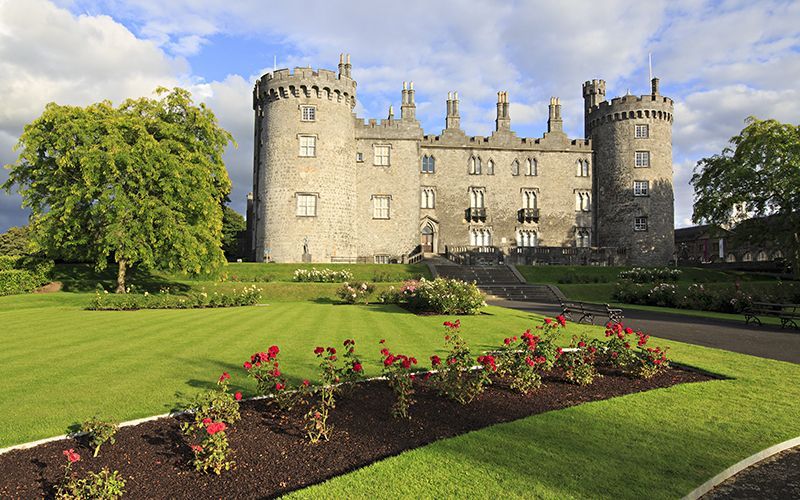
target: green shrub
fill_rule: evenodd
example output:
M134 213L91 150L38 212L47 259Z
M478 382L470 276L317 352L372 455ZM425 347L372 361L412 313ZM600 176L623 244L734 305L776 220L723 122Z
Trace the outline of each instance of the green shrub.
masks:
M438 314L456 315L461 314L478 314L480 310L485 304L483 295L475 284L453 279L440 278L430 281L423 278L414 283L407 282L403 288L403 293L407 298L410 307L419 312L430 312Z
M68 478L58 489L56 493L55 498L59 500L95 499L114 500L122 497L125 491L125 481L118 471L111 471L107 468L103 468L99 473L88 472L86 477L82 479L78 479L73 477Z
M296 269L293 275L293 280L299 282L347 282L353 280L353 273L348 269L337 271L326 268L319 270L313 267L310 270L306 269Z
M86 433L89 439L89 443L94 449L93 457L97 457L101 447L105 442L115 443L115 436L118 430L118 426L116 423L103 421L96 416L91 419L86 421L81 424L80 431Z
M682 271L678 269L670 268L666 267L662 268L642 268L636 267L618 274L619 279L631 281L635 283L649 283L659 281L676 281L680 278Z
M338 297L348 304L353 304L359 302L365 302L374 290L374 286L366 282L345 282L336 292Z
M12 255L0 255L0 272L10 270L17 269L16 264L21 258L20 256Z
M31 292L41 285L40 279L30 271L18 269L10 269L12 270L0 271L0 296L6 295L27 293Z
M183 309L233 307L256 305L260 301L262 289L254 285L229 292L220 293L194 292L184 296L165 293L151 294L147 292L140 294L127 293L123 294L111 294L106 291L97 291L86 309L91 310L119 310L162 309Z

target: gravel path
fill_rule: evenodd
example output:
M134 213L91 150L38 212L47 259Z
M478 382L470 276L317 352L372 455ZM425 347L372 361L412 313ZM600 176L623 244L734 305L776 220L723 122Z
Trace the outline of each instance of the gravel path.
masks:
M800 447L796 447L780 453L746 469L722 483L713 490L702 497L704 500L741 499L800 499Z

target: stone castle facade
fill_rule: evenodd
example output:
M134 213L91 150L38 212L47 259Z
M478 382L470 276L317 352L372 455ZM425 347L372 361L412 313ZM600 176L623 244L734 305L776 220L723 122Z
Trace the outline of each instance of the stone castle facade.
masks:
M496 127L491 136L467 136L460 127L458 93L447 95L445 129L438 135L425 134L416 118L415 86L403 84L399 119L390 107L388 119L364 121L355 115L356 85L348 56L339 60L338 72L307 68L285 69L266 74L256 82L253 95L255 118L253 191L248 200L248 238L253 260L284 262L406 261L421 252L443 253L454 250L536 255L545 251L605 247L617 249L631 265L665 265L673 256L673 196L671 144L673 101L659 94L657 79L653 79L651 95L605 99L605 81L595 80L584 82L585 138L571 139L564 133L559 99L551 98L547 131L542 138L520 138L512 131L507 93L498 92Z

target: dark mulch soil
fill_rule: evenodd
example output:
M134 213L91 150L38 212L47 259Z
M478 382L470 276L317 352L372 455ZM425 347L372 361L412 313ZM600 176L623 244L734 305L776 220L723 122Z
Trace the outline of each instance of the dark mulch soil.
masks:
M800 447L796 447L777 454L744 470L720 484L710 492L703 496L703 500L742 499L766 498L773 499L800 499Z
M440 397L432 388L416 382L416 404L411 408L412 420L395 420L389 415L394 396L384 382L365 383L352 388L350 393L339 398L331 417L334 429L331 441L311 445L305 438L301 421L306 409L298 408L286 414L264 400L244 402L241 407L242 419L228 432L237 468L218 476L197 473L191 466L192 453L180 434L178 419L167 418L121 429L114 445L104 445L98 458L93 458L84 444L72 439L42 445L32 449L15 451L0 456L0 498L27 498L50 496L63 474L63 449L74 448L83 456L76 468L78 472L97 471L106 466L121 473L126 480L127 496L135 498L149 497L192 498L271 497L323 481L430 442L531 415L584 403L684 383L710 380L708 375L677 369L670 369L647 381L627 378L618 374L608 373L590 386L582 388L567 383L557 376L545 377L546 386L528 396L512 392L497 383L469 405L463 406Z

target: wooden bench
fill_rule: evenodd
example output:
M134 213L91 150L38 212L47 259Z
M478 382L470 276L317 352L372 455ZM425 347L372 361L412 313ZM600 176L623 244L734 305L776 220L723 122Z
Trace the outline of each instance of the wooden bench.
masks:
M594 320L596 316L606 317L610 322L621 322L624 317L622 309L612 308L607 304L598 304L582 302L561 302L563 316L568 319L579 323L585 321L594 324ZM576 321L575 317L579 318Z
M752 323L761 326L762 324L761 318L766 317L774 317L779 319L781 323L781 328L785 328L789 326L796 328L800 328L800 305L796 304L783 304L773 303L755 302L742 312L745 317L746 324Z

